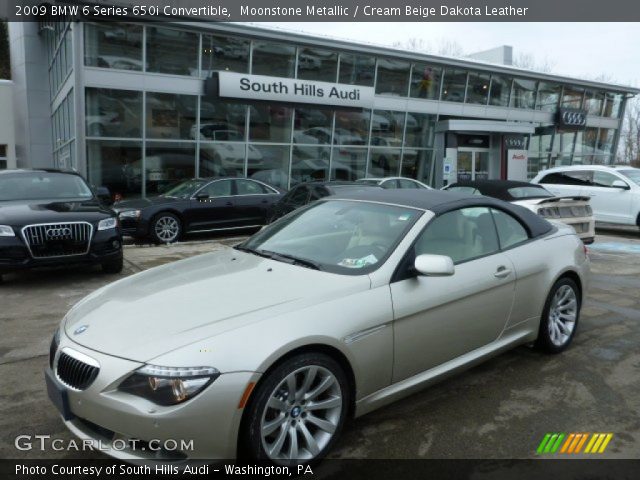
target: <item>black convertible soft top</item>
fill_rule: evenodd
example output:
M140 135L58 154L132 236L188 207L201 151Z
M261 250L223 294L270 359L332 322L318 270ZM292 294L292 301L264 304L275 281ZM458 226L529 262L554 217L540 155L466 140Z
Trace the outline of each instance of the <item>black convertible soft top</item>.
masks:
M338 199L366 201L397 205L431 211L437 215L461 208L485 206L499 209L509 213L518 219L529 232L531 237L538 237L548 233L554 229L552 224L524 207L489 197L437 190L413 189L368 189L359 192L347 193L329 197L323 200L329 201Z
M544 198L553 196L543 187L539 185L521 181L505 180L475 180L473 181L460 181L450 185L448 188L453 187L469 187L477 189L481 194L507 201L522 200L529 198ZM534 188L540 190L540 197L534 197L518 198L513 196L509 191L511 188L525 187Z

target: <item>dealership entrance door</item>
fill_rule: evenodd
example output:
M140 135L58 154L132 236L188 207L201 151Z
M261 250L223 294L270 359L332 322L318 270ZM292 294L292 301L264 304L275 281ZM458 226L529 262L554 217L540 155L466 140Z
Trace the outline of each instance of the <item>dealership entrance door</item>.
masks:
M482 180L489 178L489 165L490 153L489 149L476 149L459 147L457 154L457 181Z

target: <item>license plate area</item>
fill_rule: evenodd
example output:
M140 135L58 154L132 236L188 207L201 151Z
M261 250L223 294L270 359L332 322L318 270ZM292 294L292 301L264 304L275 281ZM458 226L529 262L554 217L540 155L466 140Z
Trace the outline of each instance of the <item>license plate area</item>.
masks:
M70 409L69 404L68 392L67 388L63 385L55 378L52 370L48 368L45 371L45 379L49 398L60 413L65 421L72 420L74 416Z

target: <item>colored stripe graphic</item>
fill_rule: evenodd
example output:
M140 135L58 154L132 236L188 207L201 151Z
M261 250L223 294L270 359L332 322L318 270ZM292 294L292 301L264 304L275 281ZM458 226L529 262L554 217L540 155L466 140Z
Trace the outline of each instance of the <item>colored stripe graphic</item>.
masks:
M567 454L592 453L604 453L609 443L613 437L613 433L571 433L567 434L554 432L545 434L536 451L537 454L552 454L556 453Z

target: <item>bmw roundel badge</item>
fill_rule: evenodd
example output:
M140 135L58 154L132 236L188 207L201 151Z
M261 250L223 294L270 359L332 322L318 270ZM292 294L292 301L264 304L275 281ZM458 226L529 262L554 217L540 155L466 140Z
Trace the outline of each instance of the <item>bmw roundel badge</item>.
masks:
M73 331L74 335L78 335L84 332L88 329L88 325L82 325L80 326Z

